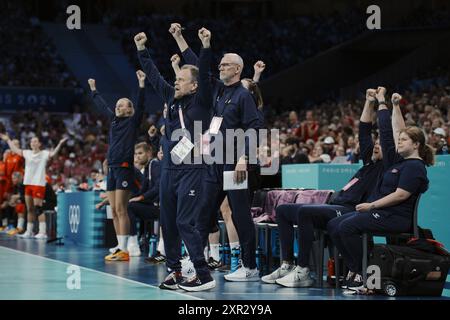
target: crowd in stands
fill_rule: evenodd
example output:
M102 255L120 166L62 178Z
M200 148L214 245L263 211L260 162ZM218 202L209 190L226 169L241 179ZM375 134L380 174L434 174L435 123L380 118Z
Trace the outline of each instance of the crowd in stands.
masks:
M0 12L4 13L0 25L0 57L0 86L43 87L70 88L75 88L79 86L77 80L59 55L51 40L43 31L39 19L32 12L28 13L24 7L19 3L8 1L2 1L0 4Z
M130 39L137 33L143 30L148 33L150 43L149 48L156 64L160 67L160 71L165 77L172 78L173 74L167 57L178 52L175 42L171 38L167 27L174 21L179 22L186 29L183 33L196 52L198 51L197 30L203 25L207 25L214 35L214 61L219 61L222 54L226 52L238 52L245 61L251 62L244 66L244 74L250 75L252 64L258 60L264 60L269 67L266 71L266 75L271 75L297 64L318 53L354 37L363 30L363 12L358 15L354 10L341 14L337 13L328 17L318 16L300 16L283 20L244 18L240 19L215 18L201 19L186 19L174 16L154 14L135 17L126 16L116 13L109 18L111 36L121 41L124 49L133 65L138 65L134 44ZM360 28L353 27L360 24Z

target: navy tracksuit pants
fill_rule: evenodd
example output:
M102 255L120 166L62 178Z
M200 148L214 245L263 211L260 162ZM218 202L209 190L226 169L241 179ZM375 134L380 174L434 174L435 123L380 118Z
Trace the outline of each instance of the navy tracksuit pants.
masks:
M202 198L202 182L204 169L182 169L174 170L169 169L162 170L160 190L161 212L161 225L164 237L164 243L167 260L167 266L175 271L181 271L181 240L183 240L186 246L197 273L199 277L209 272L204 255L202 243L199 231L197 230L196 223L201 208L198 204Z
M212 221L215 222L216 214L219 209L221 204L227 195L232 213L233 222L237 231L241 248L242 260L244 266L251 269L256 268L256 246L255 229L250 210L249 189L223 191L223 171L234 171L234 165L220 165L216 164L211 166L207 169L207 173L203 183L205 190L203 201L201 205L202 209L197 224L200 231L203 245L206 246L211 228Z
M139 201L137 202L132 202L128 203L128 213L130 221L130 235L133 236L137 235L137 223L138 219L142 221L145 220L158 219L159 215L159 209L155 205L148 203L144 203Z
M388 212L380 210L375 210L368 212L359 212L355 211L340 217L335 218L329 221L327 226L328 232L332 240L339 251L343 255L346 265L350 271L362 274L362 262L363 252L361 235L366 232L373 233L396 233L409 232L412 225L412 220L408 218L397 215L393 215Z
M279 231L281 246L281 259L287 261L293 261L294 224L298 226L299 232L298 246L299 248L298 265L302 267L308 267L310 254L314 238L314 229L326 229L328 222L334 218L338 217L354 210L353 208L347 207L340 205L318 204L285 204L276 207L276 217Z

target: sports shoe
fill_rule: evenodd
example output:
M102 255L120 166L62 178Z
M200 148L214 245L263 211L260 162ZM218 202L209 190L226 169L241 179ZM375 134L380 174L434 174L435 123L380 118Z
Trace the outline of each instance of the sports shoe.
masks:
M113 247L109 249L109 252L112 253L116 252L119 248L118 244L116 247Z
M166 261L166 257L163 255L158 251L155 256L145 258L144 261L144 262L152 264L157 264L162 263Z
M280 267L270 274L262 277L261 280L266 283L271 284L275 284L276 280L285 276L290 272L293 270L294 266L286 263L283 263Z
M174 271L170 273L160 285L159 288L161 289L165 289L174 290L178 289L178 284L180 284L183 280L182 275L180 271L178 271L176 272Z
M7 234L11 236L18 235L18 234L22 234L24 231L23 229L19 228L14 228L10 230Z
M1 225L0 230L1 233L6 232L7 228L7 226L2 226Z
M363 289L364 288L364 284L362 276L359 274L355 274L354 278L348 282L347 287L349 290L358 291Z
M26 230L28 231L26 231L23 233L18 235L18 237L25 238L32 238L34 237L34 233L30 231Z
M178 287L186 291L193 292L195 292L207 290L214 288L216 284L215 280L212 278L210 274L208 274L208 275L203 278L205 279L201 279L196 275L184 281L178 285Z
M181 259L181 263L182 271L181 269L182 276L186 278L190 278L194 276L196 273L193 263L190 259L189 256L184 257L186 258Z
M344 280L342 285L341 288L346 289L348 288L348 284L352 281L355 275L355 274L356 273L349 271L345 279Z
M46 240L47 238L47 234L41 233L39 233L35 235L34 238L40 240Z
M250 269L243 266L241 266L234 272L224 275L225 280L230 281L243 282L254 281L258 281L260 280L259 276L259 272L256 268L254 269Z
M118 249L113 253L111 254L106 256L105 259L107 261L129 261L129 253L121 250L119 249Z
M127 250L129 254L130 257L136 257L141 256L141 251L139 247L140 246L134 245L129 245L127 248Z
M209 269L214 270L215 270L221 267L222 266L222 262L221 261L217 261L212 257L210 257L208 261L208 265Z
M296 266L292 271L285 276L279 279L275 280L276 283L283 286L288 287L311 287L314 282L309 273L309 269L305 267L305 268L299 267L301 266Z

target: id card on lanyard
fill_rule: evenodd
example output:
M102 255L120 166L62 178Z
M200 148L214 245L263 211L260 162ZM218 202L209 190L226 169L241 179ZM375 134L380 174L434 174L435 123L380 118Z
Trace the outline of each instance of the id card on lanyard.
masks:
M175 155L176 163L179 164L185 159L187 155L189 155L191 151L194 147L194 144L185 136L183 136L183 137L175 146L171 151L172 158L173 160ZM181 125L183 132L187 131L186 130L183 114L181 107L179 107L178 112Z
M223 110L222 111L219 116L216 114L212 119L210 124L209 131L210 134L215 135L219 133L220 128L223 121L223 115L225 111L226 106L231 103L231 98L238 87L235 87L231 93L230 93L225 101ZM216 112L217 110L217 106L219 102L222 97L222 95L218 95L216 99Z

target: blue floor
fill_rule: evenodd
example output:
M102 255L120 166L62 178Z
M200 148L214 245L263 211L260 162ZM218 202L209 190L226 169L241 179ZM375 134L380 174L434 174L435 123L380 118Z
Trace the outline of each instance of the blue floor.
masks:
M346 296L339 290L328 288L287 288L255 282L247 283L234 283L226 282L223 278L223 273L217 272L212 273L217 283L216 288L210 291L195 293L188 293L180 290L176 291L161 290L157 287L167 274L164 265L150 265L143 262L144 257L132 258L130 262L113 262L105 263L104 256L108 250L101 248L89 248L79 247L66 242L64 246L59 246L32 239L21 239L0 234L0 300L15 300L28 299L51 300L55 299L62 300L92 299L113 300L190 300L194 299L219 300L355 300L406 299L421 300L430 298L419 297L391 298L380 296ZM78 270L80 289L73 289L73 275L71 270ZM449 276L443 295L440 299L450 300L450 293Z

